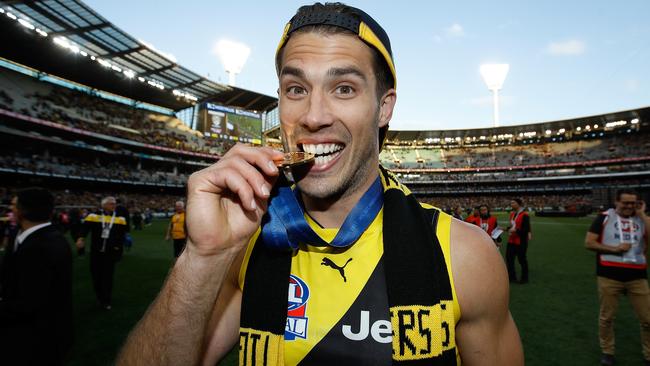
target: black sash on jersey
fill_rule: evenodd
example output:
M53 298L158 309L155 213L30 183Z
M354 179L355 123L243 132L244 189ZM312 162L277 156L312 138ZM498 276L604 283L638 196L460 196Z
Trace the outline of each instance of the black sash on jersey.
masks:
M443 253L435 232L439 211L435 209L424 209L391 173L380 167L382 181L384 188L384 214L383 218L384 260L390 315L393 332L393 365L456 365L455 331L452 290ZM287 299L292 252L275 251L265 246L260 235L249 258L242 301L240 327L240 365L284 365L284 337L288 303Z

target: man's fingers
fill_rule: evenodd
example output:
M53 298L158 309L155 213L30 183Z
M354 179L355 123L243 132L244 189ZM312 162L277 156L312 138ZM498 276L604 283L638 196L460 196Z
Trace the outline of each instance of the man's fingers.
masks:
M250 164L256 166L267 175L272 176L277 176L279 173L278 169L274 162L274 161L283 157L283 153L280 152L267 147L262 148L246 146L247 145L238 144L229 151L230 154L224 157L224 161L232 157L239 157L241 158Z
M257 209L257 205L254 194L253 190L247 180L243 178L240 174L237 174L229 169L226 171L231 171L231 174L222 174L226 172L221 171L222 175L223 183L228 190L232 192L238 196L243 207L250 211L254 211Z
M269 197L274 179L263 174L255 167L249 164L240 157L235 157L226 163L229 169L237 171L240 175L246 179L258 198L265 199Z

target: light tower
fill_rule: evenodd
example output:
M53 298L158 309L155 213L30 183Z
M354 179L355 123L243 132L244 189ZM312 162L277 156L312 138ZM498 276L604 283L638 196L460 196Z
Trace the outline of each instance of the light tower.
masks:
M250 48L242 43L226 40L219 40L215 47L215 53L219 56L220 60L229 76L229 85L235 86L236 80L236 75L240 73L250 53Z
M509 64L485 64L480 66L480 73L489 90L493 91L494 119L494 127L499 127L499 101L498 92L502 87L509 70Z

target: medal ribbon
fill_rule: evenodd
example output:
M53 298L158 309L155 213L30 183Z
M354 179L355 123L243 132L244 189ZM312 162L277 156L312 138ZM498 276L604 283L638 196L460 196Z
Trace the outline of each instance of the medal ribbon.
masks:
M348 247L358 240L361 235L372 222L381 209L383 202L383 188L379 176L364 194L346 218L342 226L331 243L325 241L313 231L305 218L304 210L299 200L299 190L287 186L279 187L277 195L270 200L268 210L262 221L262 229L261 234L266 246L280 250L295 250L302 243L318 246Z

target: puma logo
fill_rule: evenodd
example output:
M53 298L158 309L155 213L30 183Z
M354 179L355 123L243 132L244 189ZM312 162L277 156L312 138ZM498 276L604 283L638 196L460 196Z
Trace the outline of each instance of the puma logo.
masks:
M321 263L321 265L329 266L330 267L336 270L338 270L344 281L344 282L348 282L347 281L344 270L345 268L352 259L353 258L349 258L343 266L341 267L335 264L333 261L326 257L324 257Z

